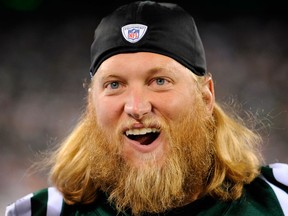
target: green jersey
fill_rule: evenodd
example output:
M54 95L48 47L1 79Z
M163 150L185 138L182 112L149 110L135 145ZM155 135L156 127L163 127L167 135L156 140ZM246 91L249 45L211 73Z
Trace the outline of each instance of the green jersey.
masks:
M261 175L249 184L244 186L244 190L242 196L238 199L234 201L230 201L226 202L215 199L209 196L204 197L185 206L170 210L162 214L155 214L155 216L172 216L177 215L188 216L209 216L213 215L234 216L242 215L249 216L283 216L288 215L288 164L275 163L261 168ZM131 215L129 212L117 213L113 205L107 202L107 197L103 193L95 203L84 205L69 205L64 202L61 194L55 187L51 187L32 193L18 200L7 207L5 216L73 216L71 215L80 216L127 216ZM142 214L147 216L151 216L154 214L148 214Z

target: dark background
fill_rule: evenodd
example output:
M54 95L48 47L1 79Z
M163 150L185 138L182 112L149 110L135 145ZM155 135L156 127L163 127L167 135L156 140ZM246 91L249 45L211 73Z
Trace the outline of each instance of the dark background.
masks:
M85 80L89 78L88 74L90 63L90 45L93 39L93 33L98 23L100 18L118 6L129 1L104 1L24 0L0 0L0 7L0 153L0 211L2 212L7 204L24 195L42 187L46 187L46 175L42 173L29 176L27 170L38 153L59 143L72 129L84 109L85 101L85 90L82 85ZM282 2L278 1L242 0L232 0L211 1L176 1L194 16L206 51L208 68L214 77L217 101L222 104L232 104L237 103L236 110L242 113L246 111L254 113L264 123L256 125L263 136L263 153L265 157L266 163L283 162L288 163L288 130L288 102L287 98L288 90L287 82L288 78L288 42L287 13Z

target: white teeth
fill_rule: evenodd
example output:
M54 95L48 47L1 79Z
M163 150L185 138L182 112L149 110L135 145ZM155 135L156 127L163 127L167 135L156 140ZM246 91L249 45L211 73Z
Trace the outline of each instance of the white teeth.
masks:
M132 129L128 130L125 132L127 136L130 135L143 135L148 133L152 133L150 132L154 133L158 132L161 130L154 128L143 128L139 129Z

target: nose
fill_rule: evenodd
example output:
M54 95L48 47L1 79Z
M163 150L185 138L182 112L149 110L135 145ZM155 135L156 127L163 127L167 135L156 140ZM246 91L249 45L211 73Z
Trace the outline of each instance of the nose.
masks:
M140 120L152 110L152 106L147 96L147 95L144 94L143 90L132 90L125 104L124 111L127 115L135 119Z

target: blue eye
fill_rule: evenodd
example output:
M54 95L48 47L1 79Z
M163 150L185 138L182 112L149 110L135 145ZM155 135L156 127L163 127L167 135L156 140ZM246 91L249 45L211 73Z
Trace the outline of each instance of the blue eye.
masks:
M162 78L157 78L156 81L157 85L164 85L166 80Z
M113 81L115 82L111 82L109 85L111 89L115 89L119 88L119 82Z

